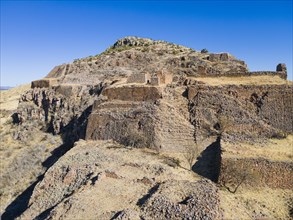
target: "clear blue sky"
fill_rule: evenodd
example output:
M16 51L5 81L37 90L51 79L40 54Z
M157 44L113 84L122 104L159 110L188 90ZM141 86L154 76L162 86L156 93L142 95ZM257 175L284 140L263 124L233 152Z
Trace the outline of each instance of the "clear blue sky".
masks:
M55 65L70 62L74 59L97 54L104 50L118 39L125 36L137 36L168 41L190 47L197 50L206 48L211 52L221 52L226 51L247 62L250 70L275 70L276 65L281 62L286 62L291 81L292 78L292 0L284 0L268 1L264 0L230 1L113 1L1 1L1 85L13 86L25 83L44 77Z

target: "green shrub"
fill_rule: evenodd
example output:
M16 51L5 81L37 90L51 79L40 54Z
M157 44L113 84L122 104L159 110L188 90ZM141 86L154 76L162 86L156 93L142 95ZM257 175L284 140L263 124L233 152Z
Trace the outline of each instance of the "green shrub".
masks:
M205 48L201 50L201 53L208 53L208 50Z

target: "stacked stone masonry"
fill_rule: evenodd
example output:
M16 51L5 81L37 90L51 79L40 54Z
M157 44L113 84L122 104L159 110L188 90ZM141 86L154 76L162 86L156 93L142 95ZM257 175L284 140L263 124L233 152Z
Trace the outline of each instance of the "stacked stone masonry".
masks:
M131 83L146 84L156 85L156 86L168 84L172 83L173 79L173 75L162 70L160 71L159 71L154 75L150 76L152 75L148 73L139 73L130 75L127 79L127 83Z
M293 133L293 85L288 85L242 86L233 85L225 86L213 86L200 85L196 86L190 86L188 90L188 97L190 101L190 106L191 122L195 125L196 136L208 136L211 131L219 129L219 124L226 123L226 130L228 131L236 137L273 137L279 130L290 133ZM224 118L225 122L222 121Z
M268 186L272 188L276 188L291 189L293 188L293 178L292 180L293 172L293 163L281 161L272 161L261 158L229 158L223 157L221 163L221 171L219 181L222 184L237 183L237 175L233 169L237 167L238 171L243 173L248 172L247 175L252 175L246 178L253 178L254 180L253 186L257 185L260 186ZM251 184L252 179L247 182L244 182L244 184Z

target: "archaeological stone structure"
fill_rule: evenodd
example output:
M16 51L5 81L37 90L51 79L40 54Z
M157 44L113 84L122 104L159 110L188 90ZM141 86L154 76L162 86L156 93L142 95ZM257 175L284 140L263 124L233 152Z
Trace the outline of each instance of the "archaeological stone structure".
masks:
M259 189L269 195L272 191L285 207L281 212L292 211L291 198L288 194L293 187L292 139L293 135L293 82L287 79L288 72L285 63L278 64L275 70L250 71L246 63L230 54L202 52L168 42L135 37L124 37L100 54L75 60L73 62L56 66L44 78L30 82L32 87L21 94L17 109L1 111L1 115L11 113L1 129L1 137L5 137L8 144L14 142L12 154L9 147L1 149L13 163L7 166L1 194L6 193L7 205L1 209L3 219L72 219L76 218L103 219L222 219L223 201L233 207L227 211L243 211L257 203L248 219L290 219L290 213L281 218L276 214L279 207L270 212L262 197L256 202ZM17 160L13 161L14 151L21 155ZM239 186L243 188L240 194L235 194ZM23 182L25 176L33 177ZM11 184L16 184L15 189L11 188ZM27 185L17 192L23 184ZM19 173L26 169L26 174Z
M77 60L72 63L57 66L43 79L32 82L32 90L22 97L19 111L16 115L22 123L29 118L39 118L47 123L49 130L56 134L72 129L81 138L88 140L113 140L119 143L136 147L146 147L165 152L182 152L200 142L212 136L222 135L224 141L251 141L257 138L269 138L280 137L293 132L293 83L287 80L287 70L285 64L278 64L275 71L263 71L249 72L246 63L227 53L201 53L185 47L171 44L166 42L139 38L129 38L117 42L108 50L97 56ZM209 84L209 79L218 79L219 85ZM246 79L244 84L237 81ZM78 127L82 123L82 132Z
M183 147L185 142L190 145L210 134L218 133L220 117L227 117L231 125L229 137L248 138L254 136L269 137L281 130L289 133L293 131L292 123L292 84L286 83L287 71L285 64L278 64L275 71L265 71L249 72L245 62L237 59L228 53L200 53L181 46L175 46L165 42L131 38L127 40L117 42L109 52L105 51L102 55L78 60L72 63L56 66L44 79L32 81L32 89L47 88L64 97L76 96L83 99L83 94L89 91L90 103L94 103L86 130L86 139L112 139L124 143L128 135L141 136L150 146L168 151ZM237 85L233 83L223 86L213 86L200 82L200 77L217 77L221 80L221 76L231 77L237 81L237 77L248 77L253 81L254 77L279 77L285 83L277 85ZM160 47L160 51L149 49L148 53L143 51L144 44L151 45L155 48ZM173 121L166 134L163 128L164 123L169 124L170 117ZM116 53L115 50L125 44L130 48ZM56 124L56 119L49 111L50 122ZM141 145L146 143L137 141L134 145ZM168 106L172 106L173 112L168 110ZM172 144L166 142L173 139ZM156 55L161 52L166 55ZM178 142L178 147L173 146ZM133 126L130 119L133 118ZM164 119L169 114L169 118Z
M138 73L130 75L127 79L127 83L138 83L145 84L149 82L151 78L151 75L147 73Z
M287 71L285 64L278 64L275 71L265 71L249 72L245 62L237 59L228 53L203 53L192 51L188 48L174 46L165 42L144 40L135 40L118 41L109 52L105 52L101 55L75 61L73 63L56 66L44 79L32 81L32 89L45 88L52 89L55 93L65 97L76 96L82 98L84 93L89 92L90 103L94 106L88 119L85 139L113 139L124 144L128 143L129 138L135 136L139 139L133 145L142 146L146 144L150 147L165 150L183 151L186 146L191 145L207 136L219 132L220 119L226 117L231 125L227 132L229 138L245 139L257 136L262 137L269 137L281 131L293 132L292 122L293 118L292 84L286 83ZM236 80L240 77L248 77L253 81L254 77L279 77L285 83L277 85L238 85L234 84L214 86L201 82L199 77L217 77L221 80L221 76L231 77ZM161 45L160 53L165 52L165 56L159 58L155 49L145 53L141 49L145 43L155 48ZM47 116L57 129L57 133L63 125L58 127L54 114L49 111ZM127 44L130 49L114 52L121 45ZM164 126L169 127L166 133ZM172 111L167 109L172 106Z
M170 73L165 71L165 70L161 70L159 71L155 71L157 72L153 74L145 73L138 73L130 75L127 79L127 83L131 83L146 84L156 85L156 86L169 84L172 83L173 79L173 75Z

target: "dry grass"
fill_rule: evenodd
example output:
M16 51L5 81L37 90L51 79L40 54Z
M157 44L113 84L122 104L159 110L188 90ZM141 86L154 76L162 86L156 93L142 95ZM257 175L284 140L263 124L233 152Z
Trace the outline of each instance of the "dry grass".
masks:
M1 143L0 148L0 199L1 203L0 208L0 212L2 212L6 205L10 202L29 186L33 182L35 181L37 176L41 174L44 170L42 163L46 158L50 156L53 149L59 146L62 142L60 137L45 133L39 130L39 124L37 123L29 128L34 128L28 130L27 129L17 125L13 125L11 115L17 108L19 100L21 94L30 89L30 85L27 84L8 90L0 92L0 114L1 118L0 129L0 139ZM19 132L19 130L23 130L28 136L26 140L15 140L13 136L15 132Z
M223 219L290 219L289 212L289 203L293 196L293 190L287 190L264 188L256 188L250 189L244 188L240 188L237 193L233 194L225 190L220 190L221 202L221 207L224 214Z
M292 161L293 159L293 135L288 135L287 138L283 139L271 139L269 140L265 143L261 144L257 144L241 143L233 144L225 142L222 143L222 147L225 152L225 157L229 157L231 158L236 157L253 158L257 157L261 157L276 161Z
M33 129L31 132L30 137L25 141L13 139L13 135L19 128L18 126L11 123L1 124L0 131L0 138L1 142L0 149L0 202L1 200L0 213L4 208L10 202L28 187L31 183L35 181L38 176L44 172L44 168L42 164L51 154L52 151L57 147L61 145L62 141L60 137L45 133L37 129Z
M289 85L293 85L292 81L285 80L279 77L280 76L274 76L265 75L261 76L256 76L228 77L198 77L194 78L194 76L192 79L214 86L221 85L283 85L281 84Z
M30 84L26 84L8 90L2 91L0 91L0 110L14 110L17 108L18 102L19 99L21 94L30 89Z

